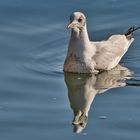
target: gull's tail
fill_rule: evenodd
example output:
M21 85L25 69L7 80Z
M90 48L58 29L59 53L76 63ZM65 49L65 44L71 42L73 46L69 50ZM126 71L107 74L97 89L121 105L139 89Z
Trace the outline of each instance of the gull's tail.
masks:
M131 26L125 34L126 38L129 40L131 40L133 38L133 34L136 30L140 29L140 27L135 28L134 25L132 28Z

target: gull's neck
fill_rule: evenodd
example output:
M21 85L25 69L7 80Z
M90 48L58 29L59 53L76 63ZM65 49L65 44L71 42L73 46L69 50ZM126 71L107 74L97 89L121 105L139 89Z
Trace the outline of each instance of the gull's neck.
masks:
M75 30L77 29L73 29L71 32L71 36L68 49L67 56L68 57L72 54L74 54L78 56L78 57L82 55L83 54L87 54L87 56L93 55L94 51L95 53L95 49L92 45L91 47L91 42L90 42L86 26L80 30L79 29Z
M87 30L86 26L84 27L83 28L79 30L80 29L74 30L72 30L71 35L71 40L74 41L79 42L80 41L82 45L81 47L85 48L89 46L90 42Z

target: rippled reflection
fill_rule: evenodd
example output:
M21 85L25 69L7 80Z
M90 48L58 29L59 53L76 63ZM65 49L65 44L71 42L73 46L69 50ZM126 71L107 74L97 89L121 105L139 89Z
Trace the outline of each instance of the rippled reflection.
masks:
M128 79L131 79L132 73L129 69L120 65L119 65L113 69L112 70L103 72L97 75L87 74L79 74L69 73L65 73L65 80L68 90L68 96L70 103L70 105L73 111L74 117L72 123L74 127L74 132L78 133L82 132L82 131L86 126L88 118L88 113L90 109L90 107L96 95L96 94L103 93L108 90L112 88L122 87L126 85L126 82L124 82Z

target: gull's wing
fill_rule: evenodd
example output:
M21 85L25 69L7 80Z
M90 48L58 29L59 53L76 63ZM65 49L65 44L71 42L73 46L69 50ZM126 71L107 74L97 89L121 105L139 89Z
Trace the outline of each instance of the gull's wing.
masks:
M133 42L134 38L128 39L127 39L125 35L112 35L108 40L99 42L92 42L96 47L96 53L93 57L94 61L96 62L96 66L95 69L102 70L109 70L116 66L119 62L123 56L127 51L131 43Z

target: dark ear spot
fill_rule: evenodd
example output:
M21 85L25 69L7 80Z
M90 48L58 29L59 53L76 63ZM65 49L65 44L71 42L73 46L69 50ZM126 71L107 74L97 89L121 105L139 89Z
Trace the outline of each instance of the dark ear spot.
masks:
M86 22L85 20L83 23L83 26L85 26Z
M82 23L83 25L84 27L86 23L86 21L85 17Z

